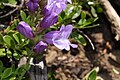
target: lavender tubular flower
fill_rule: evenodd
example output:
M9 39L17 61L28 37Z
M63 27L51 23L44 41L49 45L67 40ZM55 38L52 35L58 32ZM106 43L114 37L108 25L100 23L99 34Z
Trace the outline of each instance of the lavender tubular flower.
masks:
M59 15L62 12L63 8L66 8L66 4L62 2L62 3L55 3L55 4L52 4L48 6L45 6L45 8L43 9L43 12L45 16L51 14L53 12L57 13ZM63 4L62 3L63 3Z
M47 48L47 44L42 41L41 41L34 47L34 51L37 53L41 53L45 51L44 50Z
M26 5L28 8L30 12L34 13L37 9L39 5L38 2L38 0L29 0L26 4Z
M77 48L77 45L73 44L72 45L68 39L69 36L72 31L73 27L72 25L67 25L65 28L64 24L60 29L60 31L54 31L48 32L47 35L46 33L44 37L45 37L46 42L50 43L48 44L53 44L57 47L62 50L62 49L69 50L70 50L70 46L74 47L72 48Z
M62 11L63 10L66 8L67 2L72 3L71 0L48 0L48 2L46 6L44 7L43 12L43 13L45 16L51 14L51 12L56 12L54 13L60 14Z
M33 38L34 36L32 29L28 24L23 21L19 22L19 23L17 27L17 30L24 36L27 38Z
M66 8L67 2L72 3L71 0L48 0L48 3L47 4L42 11L42 12L44 15L45 16L41 22L39 26L41 28L37 28L41 31L40 32L46 28L48 28L57 22L58 18L58 16L62 11L63 10Z
M45 29L45 28L49 28L51 26L55 23L57 22L58 18L57 14L53 12L53 13L50 14L50 15L43 17L45 18L41 21L40 25L40 29L41 31Z

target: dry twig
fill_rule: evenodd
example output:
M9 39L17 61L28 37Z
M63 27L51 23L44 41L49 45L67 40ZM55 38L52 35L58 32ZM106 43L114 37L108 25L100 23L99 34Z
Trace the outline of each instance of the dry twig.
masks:
M7 16L12 14L13 13L17 10L21 8L22 8L23 4L24 4L24 0L21 0L21 4L19 5L14 5L7 3L3 3L3 5L13 7L14 7L16 8L12 10L4 15L0 16L0 18L3 18Z
M107 18L111 24L112 26L111 27L114 34L116 34L115 38L117 41L120 40L120 18L117 13L112 6L108 0L97 0L99 3L100 1L100 3L102 6L104 10L104 12Z

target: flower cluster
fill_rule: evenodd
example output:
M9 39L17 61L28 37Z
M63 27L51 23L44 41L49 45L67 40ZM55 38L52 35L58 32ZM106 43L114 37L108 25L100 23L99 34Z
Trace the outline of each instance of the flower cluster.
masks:
M47 4L42 11L42 12L44 16L43 20L41 22L39 28L40 26L40 30L43 30L50 27L51 26L55 23L57 22L58 18L58 16L62 11L63 10L66 8L67 2L72 3L71 0L48 0Z
M61 30L56 31L52 31L47 33L43 36L43 39L38 42L36 46L34 46L34 51L37 53L41 53L46 49L48 44L52 44L56 46L58 48L62 50L62 49L69 50L70 50L70 46L74 48L77 48L77 45L73 44L71 44L68 38L69 37L71 32L72 32L73 26L71 25L66 25L68 26L62 25L60 29ZM71 0L48 0L48 2L46 6L45 6L43 10L44 18L41 22L40 25L41 28L39 29L43 29L42 30L46 28L48 28L56 22L57 22L58 16L61 12L63 10L66 8L66 4L69 2L70 3L72 3ZM18 24L17 29L21 34L27 38L31 39L32 38L34 37L34 34L31 27L26 23L23 21L22 21ZM27 4L27 5L30 11L31 10L33 13L36 9L36 7L33 7L33 5L30 7L29 5L31 4L36 4L37 2L37 0L30 0Z

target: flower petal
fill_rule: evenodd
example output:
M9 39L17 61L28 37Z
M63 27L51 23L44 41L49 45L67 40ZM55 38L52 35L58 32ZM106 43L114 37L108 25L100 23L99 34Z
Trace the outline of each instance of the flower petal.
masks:
M52 32L48 32L48 33L44 35L44 37L47 43L48 42L49 44L53 44L53 39L57 36L58 36L59 31L50 31Z
M59 40L55 40L53 44L58 48L62 50L62 49L69 50L70 50L70 48L69 44L70 44L69 40L65 39L67 40L63 40L61 39Z
M65 39L69 37L71 32L72 32L73 26L71 25L67 25L66 28L63 24L61 28L60 27L61 34L62 32L61 36Z
M77 48L79 46L75 44L71 44L69 45L73 48Z

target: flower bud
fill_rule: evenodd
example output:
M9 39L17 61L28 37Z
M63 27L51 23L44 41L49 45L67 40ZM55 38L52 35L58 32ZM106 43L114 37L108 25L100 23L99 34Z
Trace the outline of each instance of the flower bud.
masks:
M34 47L34 51L37 53L38 53L45 52L43 51L47 48L47 44L42 41L41 41Z
M32 29L28 24L23 21L19 22L19 23L17 27L17 30L24 36L27 38L33 38L34 36Z
M26 4L27 8L28 6L29 11L33 13L37 10L39 5L37 0L29 0Z
M40 31L41 31L48 28L57 22L58 18L58 15L57 14L53 12L54 13L52 13L49 15L44 17L44 19L40 22L40 26L38 27L40 27Z

